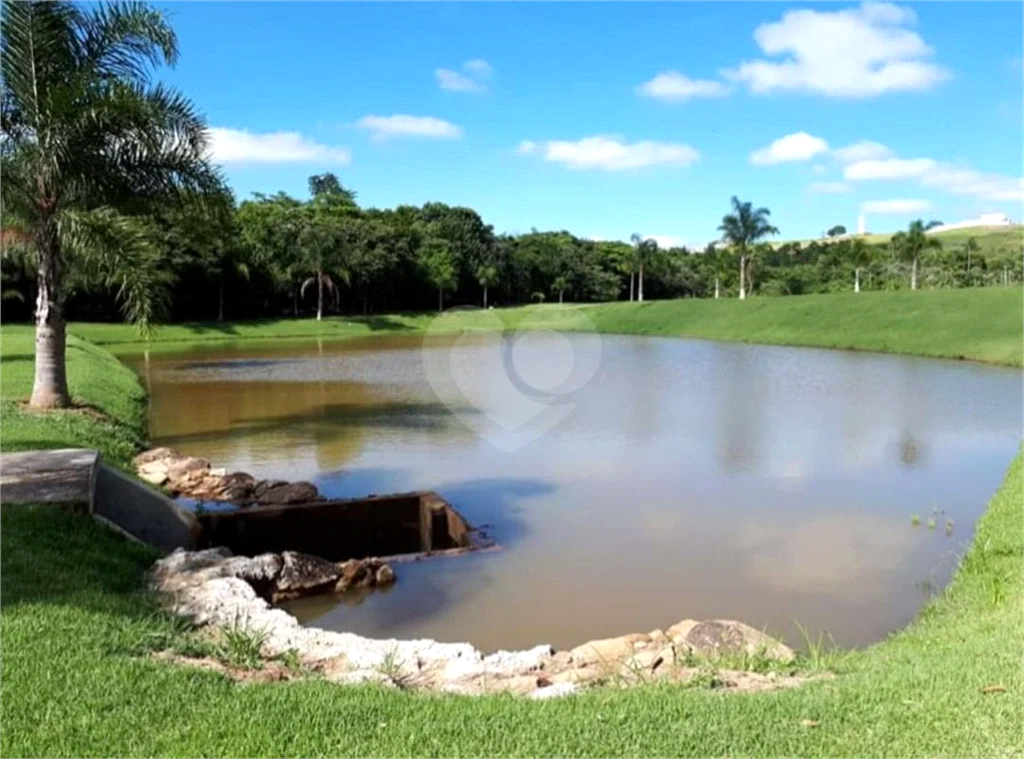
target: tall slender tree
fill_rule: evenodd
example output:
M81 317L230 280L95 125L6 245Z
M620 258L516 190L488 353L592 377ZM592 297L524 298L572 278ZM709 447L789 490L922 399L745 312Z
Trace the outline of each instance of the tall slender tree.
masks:
M769 223L770 211L766 208L753 209L751 202L742 202L734 195L731 200L732 206L732 213L725 215L719 228L722 232L726 241L737 249L740 259L740 269L739 298L743 300L746 296L747 265L751 245L766 236L777 234L779 230Z
M924 252L931 248L941 248L941 242L936 238L925 234L925 224L919 219L910 223L906 232L898 232L891 238L891 244L900 259L911 264L911 289L916 290L918 286L918 275L919 259Z
M635 262L637 269L637 298L638 302L644 301L643 286L644 270L645 264L648 264L657 252L658 246L656 241L650 238L644 238L638 234L633 234L631 238L635 251Z
M14 218L32 239L37 271L35 378L29 405L40 408L66 407L70 402L65 365L64 278L71 267L91 268L118 288L128 317L144 325L158 313L162 289L152 245L127 215L149 201L174 199L183 189L203 194L220 188L220 178L207 162L206 126L189 101L171 88L150 82L153 70L162 63L173 64L178 56L176 36L160 12L142 3L118 3L87 7L68 2L4 1L0 48L3 67L2 85L0 159L4 218Z

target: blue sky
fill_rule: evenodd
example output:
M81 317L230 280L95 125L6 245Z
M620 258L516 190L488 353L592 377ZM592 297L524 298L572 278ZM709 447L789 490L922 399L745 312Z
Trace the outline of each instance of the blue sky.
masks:
M953 222L993 211L1021 219L1022 127L1022 7L1020 3L824 4L733 3L395 4L249 3L163 3L179 36L181 61L160 76L192 97L211 125L213 150L238 197L281 190L305 198L308 175L333 170L367 208L436 201L473 207L500 233L564 228L582 237L627 239L633 232L697 246L713 239L731 194L769 207L783 239L814 236L836 223L853 229L864 210L870 231L889 231L919 217Z

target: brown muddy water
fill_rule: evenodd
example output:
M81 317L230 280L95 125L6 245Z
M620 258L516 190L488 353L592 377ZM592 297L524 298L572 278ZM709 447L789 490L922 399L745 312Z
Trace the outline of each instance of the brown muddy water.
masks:
M736 618L798 645L804 641L796 623L843 646L868 645L907 623L931 594L943 588L1020 442L1022 406L1020 371L960 362L834 351L625 336L560 336L546 333L515 344L463 339L423 347L419 336L207 349L129 359L149 386L152 441L264 478L313 481L330 498L435 489L475 526L482 526L505 550L399 565L397 584L388 592L300 600L286 606L305 623L372 636L468 641L487 651L546 643L565 648L596 638L665 627L683 618ZM589 382L575 382L571 364L590 352Z

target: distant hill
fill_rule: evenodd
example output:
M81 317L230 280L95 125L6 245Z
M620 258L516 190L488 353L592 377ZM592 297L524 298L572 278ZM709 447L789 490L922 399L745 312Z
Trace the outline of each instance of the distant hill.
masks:
M1024 225L1011 225L1013 226L965 228L933 233L931 236L941 241L944 248L956 248L962 246L968 238L974 237L979 246L979 254L992 257L1011 255L1020 256L1024 250ZM873 245L887 243L894 233L884 233L880 234L866 234L860 238ZM811 242L826 243L833 240L829 238L819 238L814 240L795 241L804 247ZM778 247L791 241L772 242L774 247ZM854 235L836 239L850 239L858 236Z

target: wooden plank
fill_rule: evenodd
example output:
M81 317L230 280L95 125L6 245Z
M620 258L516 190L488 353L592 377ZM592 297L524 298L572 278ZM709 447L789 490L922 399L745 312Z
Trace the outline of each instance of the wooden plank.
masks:
M82 502L91 503L95 472L98 460L98 452L90 449L59 449L0 454L0 500L6 503L27 502Z

